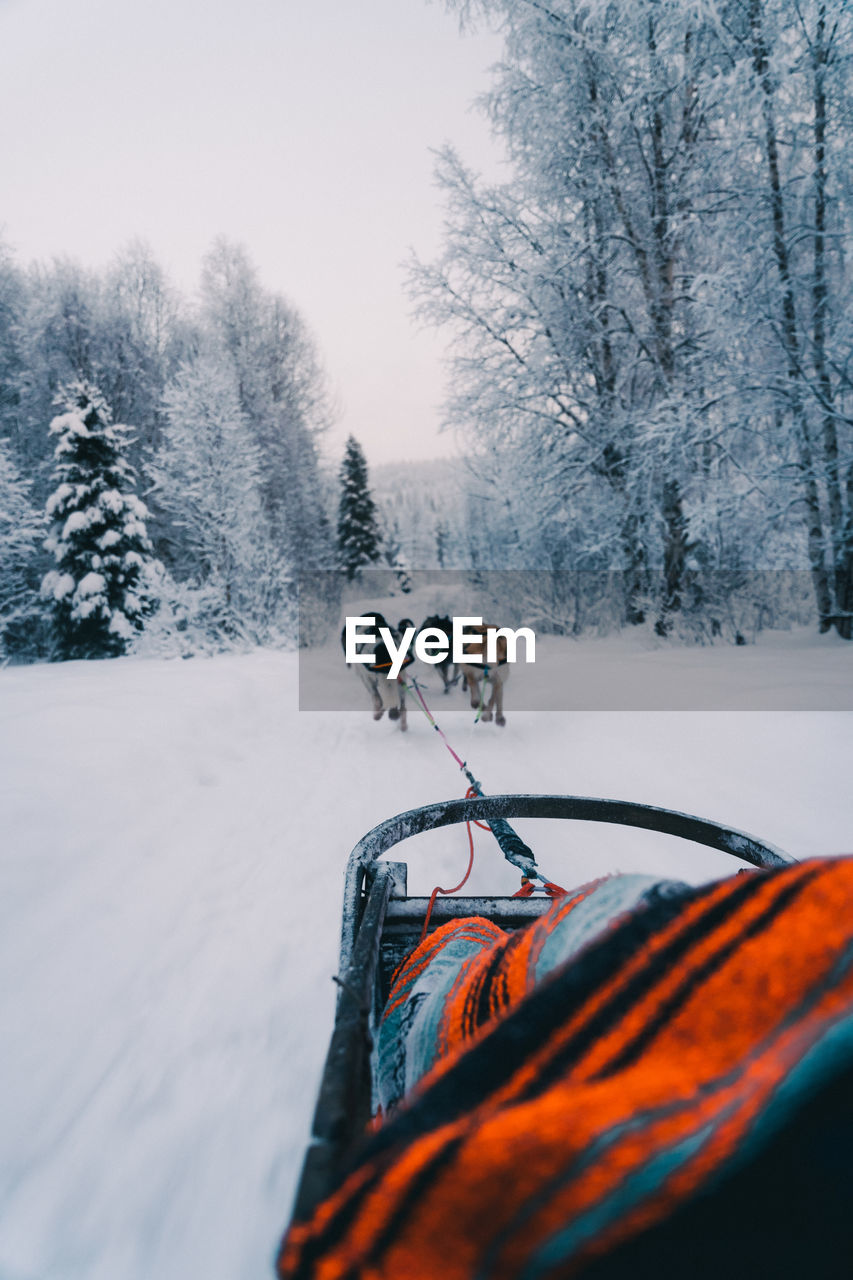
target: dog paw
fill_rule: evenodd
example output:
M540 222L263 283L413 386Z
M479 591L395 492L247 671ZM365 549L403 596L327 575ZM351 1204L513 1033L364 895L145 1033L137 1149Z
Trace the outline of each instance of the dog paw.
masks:
M505 717L500 713L496 718L496 724L502 728L506 723Z
M492 712L486 708L481 715L481 720L485 722L492 720Z
M384 708L374 710L373 715L374 722L381 719L384 713Z
M389 720L395 721L399 718L400 714L399 708L395 707L391 707L388 712Z

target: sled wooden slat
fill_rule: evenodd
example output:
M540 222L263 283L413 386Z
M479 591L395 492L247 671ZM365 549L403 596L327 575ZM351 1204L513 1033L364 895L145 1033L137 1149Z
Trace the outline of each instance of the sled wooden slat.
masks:
M448 896L436 898L431 917L431 925L466 916L484 915L499 922L508 928L517 928L536 918L551 905L552 900L545 896L528 898L518 898L509 896L479 897ZM392 900L389 904L385 925L386 932L396 926L417 925L419 934L424 920L429 901L428 897L412 897L401 901Z
M393 883L390 867L378 867L373 880L350 963L338 979L341 992L334 1029L323 1072L313 1123L311 1140L303 1166L294 1208L295 1216L306 1212L326 1194L336 1170L370 1119L372 1086L370 1057L372 1048L371 1021L382 928Z

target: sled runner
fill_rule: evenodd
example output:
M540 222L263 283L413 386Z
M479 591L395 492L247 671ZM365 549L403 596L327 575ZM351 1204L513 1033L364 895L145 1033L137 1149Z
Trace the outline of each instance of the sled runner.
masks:
M641 804L583 797L540 795L477 796L470 799L449 801L414 809L385 821L364 836L351 853L346 873L342 925L337 1013L314 1116L313 1129L296 1196L293 1218L304 1221L334 1187L355 1143L363 1136L375 1108L376 1090L372 1060L373 1043L395 971L420 942L429 903L428 898L407 896L406 863L383 859L401 840L425 831L465 821L487 822L507 857L527 876L545 883L532 854L508 824L510 818L557 818L618 824L660 832L723 851L756 868L782 868L796 863L789 855L743 832L683 813ZM538 919L553 905L550 896L452 897L437 897L428 922L432 931L452 921L476 916L510 933Z

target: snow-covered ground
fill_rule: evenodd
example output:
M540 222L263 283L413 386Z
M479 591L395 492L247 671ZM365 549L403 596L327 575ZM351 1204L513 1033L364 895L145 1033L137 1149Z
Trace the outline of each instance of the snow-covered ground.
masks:
M256 1280L269 1275L276 1242L287 1217L332 1019L342 872L348 851L365 829L398 810L464 792L463 779L438 738L413 708L407 735L363 712L297 712L297 656L260 652L185 662L136 659L0 670L0 885L0 1025L4 1034L0 1094L0 1277L4 1280L183 1280ZM460 695L427 694L444 730L489 791L552 791L632 799L687 810L749 830L801 857L853 850L853 715L843 712L518 712L508 686L506 729L474 723ZM696 881L732 870L729 859L666 837L620 829L519 822L547 873L567 885L607 869L643 868ZM450 829L410 842L410 886L417 892L457 878L467 859L464 832ZM515 889L518 880L480 832L472 891ZM762 679L783 685L793 655L784 645L761 665ZM850 707L849 646L834 676L835 700L819 704ZM698 679L715 654L695 649L679 659Z

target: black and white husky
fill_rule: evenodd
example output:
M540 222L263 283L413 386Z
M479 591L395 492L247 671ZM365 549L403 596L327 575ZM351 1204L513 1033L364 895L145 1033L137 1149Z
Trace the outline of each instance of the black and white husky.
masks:
M404 686L399 679L388 679L388 672L392 663L391 656L381 638L375 641L361 640L357 642L357 651L361 654L370 653L373 659L372 663L360 663L346 664L354 667L370 698L375 721L381 719L387 709L390 721L398 720L401 731L407 731L407 717ZM379 612L361 614L360 621L371 626L378 637L379 627L385 627L392 631L395 642L399 643L399 636ZM342 647L346 653L346 626L341 633ZM413 660L409 656L404 666Z

